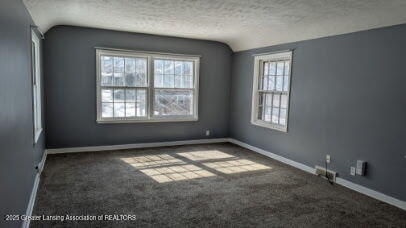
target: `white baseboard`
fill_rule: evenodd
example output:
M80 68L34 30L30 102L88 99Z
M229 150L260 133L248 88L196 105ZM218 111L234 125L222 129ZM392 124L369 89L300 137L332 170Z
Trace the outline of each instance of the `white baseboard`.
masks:
M279 155L264 150L245 143L235 139L230 138L229 141L229 142L240 146L253 151L261 154L279 161L283 163L287 164L302 170L313 174L315 173L315 169L311 167L305 165L294 161L283 157Z
M40 176L43 169L44 168L47 155L47 153L45 149L41 161L38 165L37 173L36 173L33 187L31 192L29 201L25 215L27 216L31 216L35 203L38 187L40 180ZM28 228L30 223L30 220L24 220L22 224L22 228Z
M343 186L376 199L387 203L402 209L406 211L406 202L384 194L368 188L354 183L349 181L342 178L336 177L336 183ZM306 165L294 161L281 156L259 148L245 143L235 139L229 138L229 142L269 157L294 167L300 169L309 173L315 174L315 169Z
M184 145L199 144L205 144L214 143L229 142L229 138L215 138L213 139L199 139L195 140L173 141L164 142L144 143L131 144L113 145L101 146L79 147L65 148L51 149L47 149L48 154L68 153L81 152L93 152L97 151L116 150L126 149L145 148L155 147L172 146Z
M376 191L365 187L354 183L349 181L342 178L336 178L336 183L348 188L376 199L387 203L402 209L406 211L406 202L395 198Z

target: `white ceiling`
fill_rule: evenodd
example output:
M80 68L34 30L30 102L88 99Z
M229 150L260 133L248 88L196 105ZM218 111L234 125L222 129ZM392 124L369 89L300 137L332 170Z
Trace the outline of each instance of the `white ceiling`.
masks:
M23 0L37 25L44 32L56 25L72 25L135 32L212 40L227 43L233 50L237 51L278 44L346 33L391 25L406 23L406 0Z

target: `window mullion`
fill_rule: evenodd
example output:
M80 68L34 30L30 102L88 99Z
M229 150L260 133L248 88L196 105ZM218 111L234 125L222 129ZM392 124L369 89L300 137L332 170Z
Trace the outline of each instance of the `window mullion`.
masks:
M135 97L135 103L134 101L135 105L135 116L138 117L138 111L137 113L138 109L138 91L140 90L136 89L135 90L135 94L134 99Z
M154 82L155 72L153 59L152 57L148 57L148 77L149 81L148 85L148 93L147 104L148 114L147 112L148 119L152 119L153 118L153 114L154 98L155 95L153 87L154 87Z
M103 89L146 89L149 87L147 86L109 86L101 85L100 88Z
M177 91L175 90L182 91L193 91L197 89L193 88L167 88L155 87L152 89L157 90L173 90Z
M124 118L128 117L127 116L126 107L127 109L126 104L126 99L127 101L126 97L127 89L124 88L123 90L124 92ZM125 70L126 66L126 58L123 58L124 63L123 76L123 82L126 87L126 68ZM136 65L136 60L135 63Z
M115 115L115 89L113 89L112 92L112 103L113 111L112 116L114 119ZM113 77L113 82L114 80L114 75ZM114 72L114 67L113 70Z

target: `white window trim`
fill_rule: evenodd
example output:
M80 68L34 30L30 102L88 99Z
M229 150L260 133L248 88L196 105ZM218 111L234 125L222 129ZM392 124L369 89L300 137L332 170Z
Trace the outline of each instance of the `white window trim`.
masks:
M155 122L177 122L198 121L198 112L199 78L200 56L177 54L168 53L148 52L128 50L118 49L96 48L96 94L97 112L96 123L132 123ZM148 87L141 87L147 89L147 94L146 111L147 109L146 117L140 117L130 118L126 117L120 118L115 117L107 118L102 118L101 113L101 70L100 59L102 55L119 56L125 56L139 58L147 58L147 73ZM154 77L153 60L155 59L185 60L194 62L194 88L190 90L194 90L193 103L193 115L181 116L153 116L154 98L154 89L153 85L154 81ZM133 87L127 87L123 86L119 88L135 88ZM156 88L159 89L166 89L164 88ZM168 88L171 89L178 89L176 88Z
M282 51L284 52L271 53L255 55L254 60L254 69L253 86L252 101L251 120L251 124L280 131L285 132L289 131L288 130L289 119L290 103L291 77L291 73L293 64L292 59L292 51ZM289 60L290 62L289 72L288 79L289 77L289 82L287 94L287 104L286 123L285 125L281 125L268 122L258 119L258 108L259 110L258 104L259 96L258 87L259 81L262 75L262 63L266 61L276 61L278 60Z
M35 53L32 53L32 60L35 60L32 63L32 82L33 104L33 122L34 140L34 144L36 144L43 130L42 125L42 111L41 88L41 67L40 50L41 52L40 45L40 40L37 34L33 30L31 34L32 37L32 41L35 45Z

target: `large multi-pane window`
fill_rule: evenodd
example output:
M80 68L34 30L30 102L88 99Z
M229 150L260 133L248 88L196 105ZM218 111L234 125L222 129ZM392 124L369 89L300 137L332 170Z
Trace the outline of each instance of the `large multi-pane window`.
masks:
M255 61L253 95L252 115L251 119L253 124L283 131L287 131L289 100L289 96L291 68L291 64L292 52L285 52L283 53L279 53L255 56Z
M105 50L97 49L97 87L98 111L97 118L98 122L121 122L166 121L180 121L197 120L198 73L199 61L199 57L193 56L148 53L140 52Z

